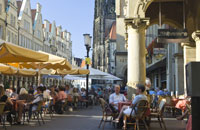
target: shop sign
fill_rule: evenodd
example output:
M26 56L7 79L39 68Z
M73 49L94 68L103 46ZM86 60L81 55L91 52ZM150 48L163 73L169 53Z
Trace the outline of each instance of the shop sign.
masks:
M189 40L188 35L188 33L186 29L158 29L158 42L163 43L178 43L185 42Z

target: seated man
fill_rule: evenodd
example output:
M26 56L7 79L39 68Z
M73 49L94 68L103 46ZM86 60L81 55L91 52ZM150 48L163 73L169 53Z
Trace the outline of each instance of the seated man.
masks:
M132 102L131 106L123 106L118 117L115 119L115 122L119 122L119 120L122 116L123 114L128 115L130 115L133 108L136 108L133 110L137 110L137 103L142 100L147 100L146 94L145 96L144 94L145 90L145 86L140 84L137 84L137 88L136 91L137 97L136 95ZM135 113L135 111L133 111L132 114L133 116Z
M37 110L38 104L39 102L43 101L43 88L42 87L38 87L37 90L37 95L35 95L35 99L30 103L29 114L29 119L31 119L32 114L32 110L33 111Z
M115 87L115 93L111 94L109 98L109 101L110 107L114 113L116 113L118 109L118 103L121 102L127 101L126 97L122 94L120 94L120 87L121 86L117 85Z

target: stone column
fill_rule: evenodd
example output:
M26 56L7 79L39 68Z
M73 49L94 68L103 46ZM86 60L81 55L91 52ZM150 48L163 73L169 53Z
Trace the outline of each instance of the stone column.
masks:
M185 95L187 95L186 82L186 67L185 69L186 64L192 61L195 61L196 59L196 49L193 44L189 43L182 43L183 51L184 65L184 91Z
M200 30L198 30L192 33L192 37L194 40L196 44L196 61L200 61Z
M175 60L175 70L176 82L175 80L176 86L176 91L178 91L178 95L183 95L184 93L184 66L183 53L183 49L182 49L180 44L175 44L175 52L174 56Z
M146 64L145 45L145 28L148 23L149 23L149 19L143 18L132 18L128 19L125 19L126 28L128 37L127 41L128 43L128 81L127 86L129 86L128 89L128 98L131 99L133 93L135 93L136 84L145 84L146 74Z

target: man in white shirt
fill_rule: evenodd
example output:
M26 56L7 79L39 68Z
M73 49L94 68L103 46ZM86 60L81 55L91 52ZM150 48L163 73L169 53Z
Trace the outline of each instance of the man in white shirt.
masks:
M111 94L109 98L109 103L111 108L113 112L117 112L115 111L118 110L118 104L119 102L123 102L127 100L125 96L122 94L120 94L120 87L121 86L117 85L115 87L115 93ZM114 109L116 110L113 110Z
M118 123L120 118L121 118L123 114L128 115L132 114L131 113L131 111L133 116L135 113L135 111L132 111L132 108L136 108L134 110L138 111L137 110L137 103L142 100L147 100L146 94L145 96L144 94L145 90L145 86L141 84L137 84L136 87L137 87L136 91L137 97L136 95L132 102L131 106L123 106L118 117L115 119L115 123L116 122Z

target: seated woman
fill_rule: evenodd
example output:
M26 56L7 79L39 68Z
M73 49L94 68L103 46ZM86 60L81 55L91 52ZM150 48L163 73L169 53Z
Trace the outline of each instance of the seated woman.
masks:
M18 115L18 119L17 117L16 125L20 125L21 123L22 116L24 108L26 104L27 103L31 102L34 98L33 96L28 94L28 92L25 88L21 88L19 94L18 98L16 102L18 106L18 111L17 109Z
M5 111L9 111L8 115L7 116L7 121L11 124L12 124L12 120L11 113L13 107L13 103L10 98L6 95L5 94L4 87L1 83L0 88L0 103L3 103L1 102L6 103L4 110Z
M147 99L146 95L144 95L145 90L145 86L140 84L137 84L136 87L137 87L136 91L137 97L136 95L132 102L131 106L123 106L118 117L115 119L115 122L119 122L119 120L122 116L123 114L128 115L130 115L133 108L134 108L133 112L132 111L132 115L135 115L135 111L134 110L137 110L137 103L141 100L147 100Z
M55 105L56 99L58 95L56 91L55 92L55 87L53 85L50 89L50 94L51 98L53 101L54 102L50 105Z
M59 87L59 91L56 99L55 108L56 113L61 114L63 113L62 109L62 105L65 101L66 97L67 99L67 94L65 92L65 88L63 87Z

